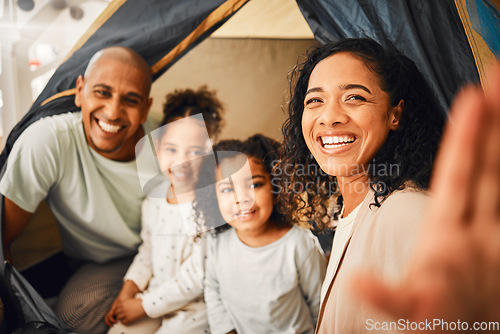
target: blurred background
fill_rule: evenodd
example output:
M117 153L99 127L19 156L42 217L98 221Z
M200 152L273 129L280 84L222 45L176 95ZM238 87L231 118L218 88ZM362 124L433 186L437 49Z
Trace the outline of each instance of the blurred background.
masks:
M226 107L226 126L220 138L245 138L254 133L259 132L281 140L281 125L284 119L282 107L287 102L288 90L288 74L302 54L317 42L294 0L251 0L217 31L172 66L153 86L152 94L154 101L150 117L159 121L166 93L179 88L197 88L203 84L215 90ZM60 63L64 61L72 48L112 0L0 0L0 134L2 147L10 130L28 110Z

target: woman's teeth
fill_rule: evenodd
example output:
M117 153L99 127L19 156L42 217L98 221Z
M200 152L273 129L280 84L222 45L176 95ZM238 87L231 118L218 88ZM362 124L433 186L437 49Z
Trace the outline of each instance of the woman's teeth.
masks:
M99 119L98 123L101 129L106 132L112 133L116 133L120 130L121 126L115 125L110 124L100 120Z
M336 148L340 147L345 146L355 141L355 137L349 136L326 136L321 138L324 148Z

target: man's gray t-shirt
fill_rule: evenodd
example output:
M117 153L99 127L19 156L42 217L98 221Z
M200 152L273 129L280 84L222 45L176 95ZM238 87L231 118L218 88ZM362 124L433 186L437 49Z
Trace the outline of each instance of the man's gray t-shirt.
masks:
M42 200L46 200L58 223L64 251L70 256L99 263L134 254L140 242L140 219L141 203L145 197L140 184L135 160L128 162L118 162L103 157L88 145L83 129L81 112L76 112L43 118L29 126L16 141L9 156L6 171L0 182L0 192L27 212L34 212Z

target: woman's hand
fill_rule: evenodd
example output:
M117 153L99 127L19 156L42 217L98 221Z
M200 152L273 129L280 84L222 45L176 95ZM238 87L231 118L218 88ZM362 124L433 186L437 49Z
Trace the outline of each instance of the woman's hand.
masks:
M455 325L459 319L463 326L468 326L468 332L499 333L500 328L474 328L476 322L491 321L500 324L500 62L493 69L488 78L485 94L479 88L469 87L463 90L456 99L450 113L451 120L447 126L436 162L431 187L432 198L420 238L404 279L395 286L389 286L367 275L357 275L353 283L361 298L396 318L419 322L431 322L446 321ZM438 325L433 328L427 327L418 332L458 332Z

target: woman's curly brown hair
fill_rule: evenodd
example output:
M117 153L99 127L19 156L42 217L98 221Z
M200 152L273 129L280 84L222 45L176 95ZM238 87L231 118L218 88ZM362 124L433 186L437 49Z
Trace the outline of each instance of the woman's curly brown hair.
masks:
M397 106L400 100L404 100L404 108L398 130L390 132L386 141L374 158L368 170L370 185L375 193L373 205L378 206L395 190L400 190L409 184L420 189L428 189L433 162L436 154L446 117L431 89L413 62L396 50L385 50L379 43L367 38L356 38L332 42L316 48L309 52L306 60L292 71L290 93L291 99L288 106L288 118L282 127L284 138L281 155L281 162L276 166L282 170L288 169L287 177L281 179L280 209L288 218L295 219L302 214L313 221L321 228L325 228L330 220L329 200L334 195L340 195L335 177L326 174L322 171L307 147L303 137L301 124L305 97L311 73L320 61L336 53L347 52L361 59L367 68L378 76L380 88L389 95L391 106ZM342 196L337 196L337 209L332 216L337 219L342 202ZM296 192L297 184L308 185L303 193ZM398 173L385 173L391 166L398 166ZM297 173L303 169L313 171L309 173Z

